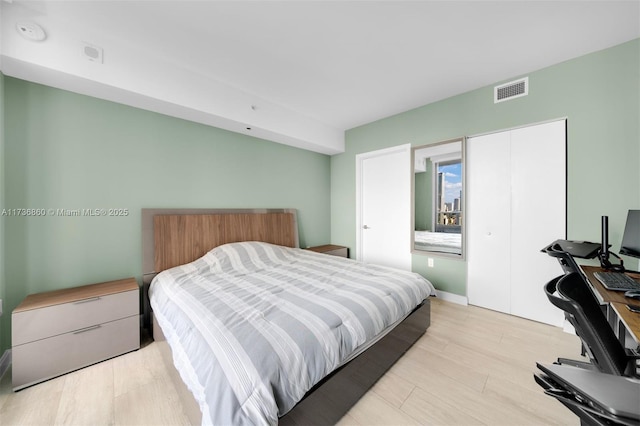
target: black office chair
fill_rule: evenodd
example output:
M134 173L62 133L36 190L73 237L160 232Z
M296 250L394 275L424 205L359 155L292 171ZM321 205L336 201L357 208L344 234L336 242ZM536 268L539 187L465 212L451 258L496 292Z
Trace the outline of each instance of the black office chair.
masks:
M575 329L576 327L574 319L564 308L568 306L566 300L556 295L557 289L557 282L565 275L560 275L547 283L544 288L547 297L553 305L564 311L565 320L569 322ZM557 364L567 364L589 369L595 369L595 367L589 362L568 359L566 358L558 358ZM587 354L584 343L581 343L581 355L586 356Z
M548 255L557 259L563 270L565 274L573 272L580 272L580 268L574 259L572 255L562 250L562 248L557 244L553 244L542 250Z
M591 362L590 365L577 361L559 359L558 362L568 364L593 368L604 373L617 375L636 376L636 360L640 357L627 351L620 342L608 322L589 286L584 277L578 272L572 272L555 278L545 285L545 291L550 302L565 312L566 317L573 326L581 340ZM557 290L561 297L555 294Z

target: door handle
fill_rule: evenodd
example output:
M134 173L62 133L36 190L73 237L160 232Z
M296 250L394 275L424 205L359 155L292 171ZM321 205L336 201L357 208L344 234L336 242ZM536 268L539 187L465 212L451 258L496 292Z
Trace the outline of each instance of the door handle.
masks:
M363 228L363 229L367 230L365 229L371 229L368 225L364 225Z

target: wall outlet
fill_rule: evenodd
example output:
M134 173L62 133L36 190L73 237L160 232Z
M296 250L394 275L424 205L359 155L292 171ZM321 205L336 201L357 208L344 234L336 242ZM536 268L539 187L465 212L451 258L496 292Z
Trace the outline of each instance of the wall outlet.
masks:
M433 268L434 266L434 259L432 258L428 258L428 267L429 267Z
M4 300L0 299L0 316L2 316L3 310L3 301Z

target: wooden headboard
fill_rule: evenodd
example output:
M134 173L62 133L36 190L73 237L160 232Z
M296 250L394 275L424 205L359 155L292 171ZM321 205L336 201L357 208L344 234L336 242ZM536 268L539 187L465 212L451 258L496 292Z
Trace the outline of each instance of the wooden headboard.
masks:
M142 209L143 257L143 282L148 283L158 273L169 268L196 260L217 246L231 242L252 241L261 241L291 247L299 247L296 209L245 209L241 210L185 209Z

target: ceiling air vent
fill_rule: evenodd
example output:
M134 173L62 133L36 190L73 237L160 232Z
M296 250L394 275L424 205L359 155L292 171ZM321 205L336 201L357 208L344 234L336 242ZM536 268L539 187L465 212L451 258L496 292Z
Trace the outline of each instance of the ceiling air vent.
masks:
M516 98L528 95L528 77L527 77L513 81L494 87L494 103L497 103Z

